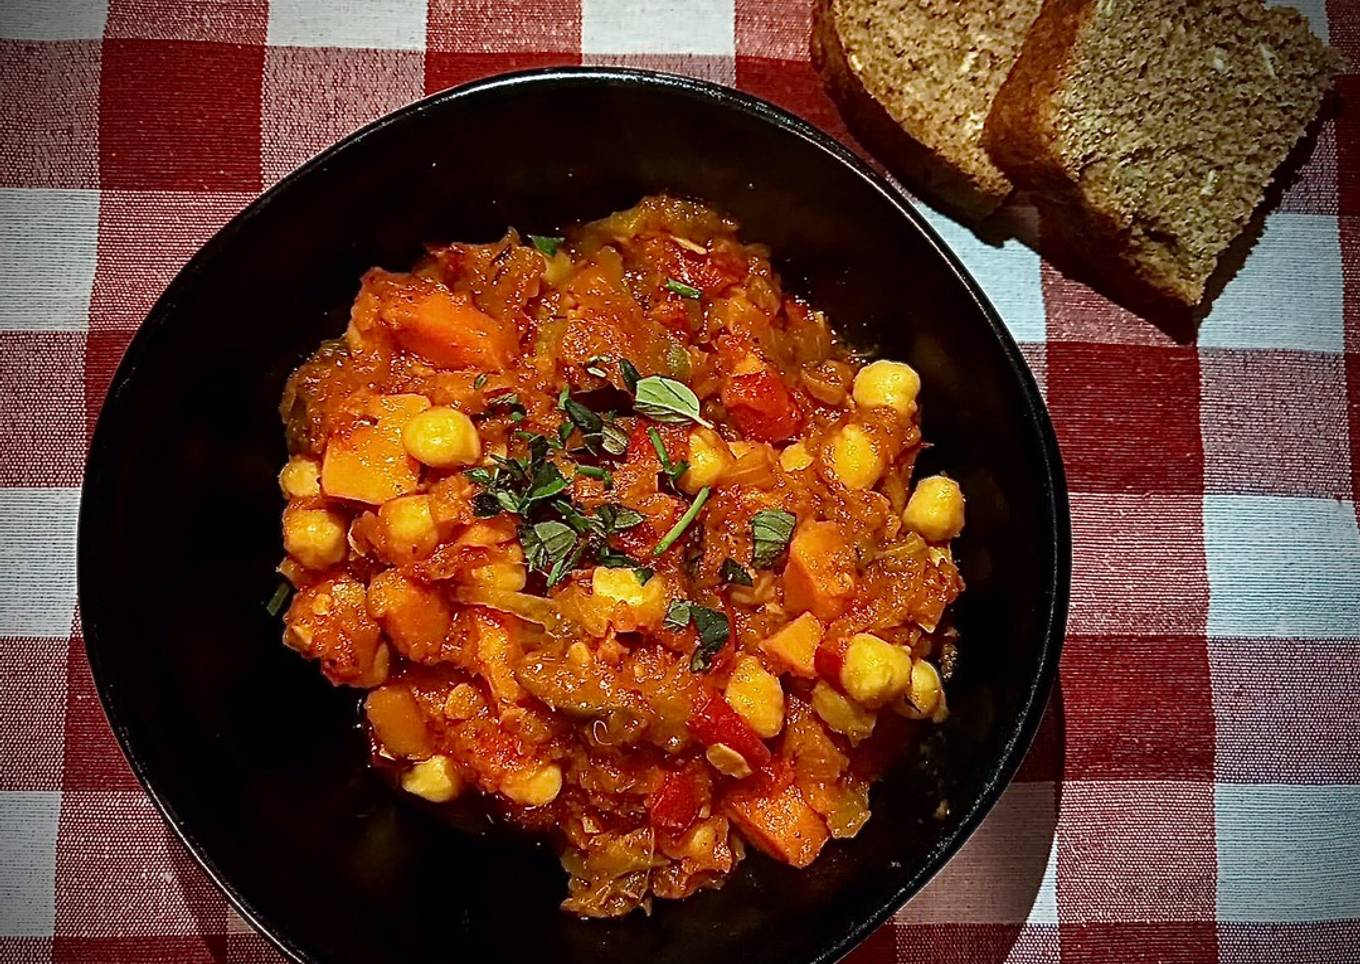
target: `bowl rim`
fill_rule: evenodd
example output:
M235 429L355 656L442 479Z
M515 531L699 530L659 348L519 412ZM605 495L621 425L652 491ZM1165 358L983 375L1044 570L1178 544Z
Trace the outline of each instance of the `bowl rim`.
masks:
M127 721L122 717L100 652L104 644L99 604L85 590L95 582L90 535L98 526L97 512L106 505L107 473L101 468L116 457L110 448L111 417L157 334L169 321L184 289L280 195L329 164L332 159L391 126L400 125L456 101L492 92L563 84L638 87L690 97L718 109L740 112L781 129L835 160L871 188L918 231L961 284L991 328L996 343L1017 378L1025 402L1024 415L1043 454L1038 463L1051 553L1052 591L1040 619L1042 636L1035 667L1009 734L974 802L951 832L943 834L922 863L900 879L872 906L812 953L811 964L834 961L849 952L925 886L970 837L1009 784L1036 734L1055 679L1067 622L1071 577L1070 506L1058 440L1038 387L1018 345L975 280L899 186L826 133L788 111L754 95L720 84L668 72L608 66L568 65L503 72L439 91L388 113L334 143L265 190L200 247L159 296L132 337L109 385L87 452L77 535L77 582L85 649L100 702L126 759L148 797L199 866L245 920L290 959L305 964L319 960L297 944L288 927L257 909L220 869L174 807L161 795L137 750Z

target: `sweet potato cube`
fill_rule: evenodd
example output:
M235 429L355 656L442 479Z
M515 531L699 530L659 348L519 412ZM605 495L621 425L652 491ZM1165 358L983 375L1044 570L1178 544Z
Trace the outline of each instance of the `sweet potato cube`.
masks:
M365 701L366 714L382 746L395 757L426 758L433 752L433 740L415 698L405 685L390 684L371 691Z
M814 657L824 631L817 618L809 612L804 613L761 642L761 649L791 674L812 679L816 674Z
M472 367L489 371L503 371L518 354L518 332L513 323L496 319L480 311L465 293L455 293L433 280L416 276L406 276L396 284L389 275L382 287L380 317L402 347L422 356L437 366L452 368Z
M836 525L830 522L811 521L800 524L790 543L789 559L784 572L784 599L786 608L792 612L810 612L820 620L830 620L841 614L854 592L856 564L853 552L844 542Z
M402 443L402 430L411 417L429 407L429 401L420 394L375 396L366 404L365 414L377 422L359 424L332 437L326 446L321 473L321 486L326 495L376 505L415 490L419 482L419 464L407 454Z
M789 783L774 789L759 780L736 784L724 798L722 810L740 830L745 838L766 854L798 868L810 865L830 837L822 817L808 805L795 784Z

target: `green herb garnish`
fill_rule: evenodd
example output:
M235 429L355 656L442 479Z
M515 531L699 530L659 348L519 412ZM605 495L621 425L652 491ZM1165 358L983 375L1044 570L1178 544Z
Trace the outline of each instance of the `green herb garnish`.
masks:
M601 467L585 465L577 465L575 471L577 475L593 478L602 481L606 488L612 487L613 481L612 473L608 470Z
M722 611L695 605L691 605L690 614L699 636L699 644L692 656L690 667L693 672L703 672L709 670L713 658L730 637L730 626L726 614Z
M528 236L534 247L543 254L550 257L554 256L557 252L559 246L565 242L565 238L561 237L534 235L532 234Z
M710 488L706 486L698 492L693 502L677 522L662 538L657 544L653 551L653 556L660 556L677 541L698 515L709 497Z
M771 565L787 547L797 522L797 517L792 513L782 510L769 509L760 511L752 517L751 526L753 541L752 565L757 568L765 568Z
M702 292L698 289L694 287L673 279L668 279L664 285L665 289L684 298L692 300L697 300L701 298Z
M474 379L472 383L473 389L480 391L487 384L489 377L487 373L483 372L478 374Z
M719 575L721 580L728 584L745 586L749 587L754 585L754 579L750 572L730 557L725 559L720 568Z
M265 608L271 617L277 617L283 610L288 601L292 591L290 584L285 581L281 581L270 598L265 604Z
M654 427L649 427L647 433L661 464L662 471L668 478L672 486L678 488L679 480L689 468L689 464L685 459L673 464L670 460L666 448L658 430Z
M638 384L641 379L641 375L635 366L627 358L621 358L618 362L621 374L626 390L630 393L635 394Z
M638 581L640 586L645 586L654 575L654 569L647 567L636 567L633 571Z
M659 422L674 424L681 424L687 421L692 421L712 429L712 424L701 416L699 400L693 391L681 382L662 376L649 376L638 380L635 389L635 409L641 414Z
M518 421L525 416L526 411L515 391L499 394L487 400L487 410L505 409L513 420Z
M662 627L676 631L681 631L689 624L691 613L691 604L688 600L678 599L671 602L663 619Z

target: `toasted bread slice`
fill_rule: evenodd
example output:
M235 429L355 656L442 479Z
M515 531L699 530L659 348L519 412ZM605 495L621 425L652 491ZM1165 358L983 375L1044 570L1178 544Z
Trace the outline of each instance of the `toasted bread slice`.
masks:
M982 132L994 96L1009 71L1040 6L1040 0L814 0L813 59L832 94L857 135L899 175L965 216L982 217L994 210L1008 195L1012 185L980 146Z
M1316 116L1340 59L1312 34L1301 14L1289 8L1268 8L1259 0L1046 0L1017 61L993 103L983 142L992 157L1019 187L1031 190L1064 236L1081 238L1080 248L1095 268L1124 286L1130 275L1151 295L1190 306L1200 301L1219 258L1262 200L1274 172Z

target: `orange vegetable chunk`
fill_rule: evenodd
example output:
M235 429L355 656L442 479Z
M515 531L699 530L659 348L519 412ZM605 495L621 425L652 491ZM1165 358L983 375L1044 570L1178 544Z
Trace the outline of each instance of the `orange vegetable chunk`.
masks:
M393 756L411 758L426 758L433 752L433 741L419 707L409 688L403 685L394 684L383 686L370 692L365 701L366 714L380 742Z
M518 332L512 323L500 321L480 311L465 292L453 292L437 281L414 275L388 275L369 275L381 298L380 318L402 347L427 359L435 365L448 368L472 367L489 371L505 371L519 353Z
M833 619L844 611L855 589L856 562L853 552L844 540L837 525L831 522L810 521L800 524L790 543L789 558L784 574L784 597L786 608L795 613L808 612L823 620Z
M766 854L798 868L810 865L830 837L824 820L804 799L791 778L785 779L767 772L752 780L736 784L725 796L722 809L751 843ZM787 768L786 762L784 768L776 768L776 774Z
M360 423L333 436L326 445L321 474L321 486L326 495L377 505L415 490L419 483L419 464L407 454L401 440L403 428L414 415L430 406L428 399L420 395L404 394L376 396L366 403L363 413L377 423Z

